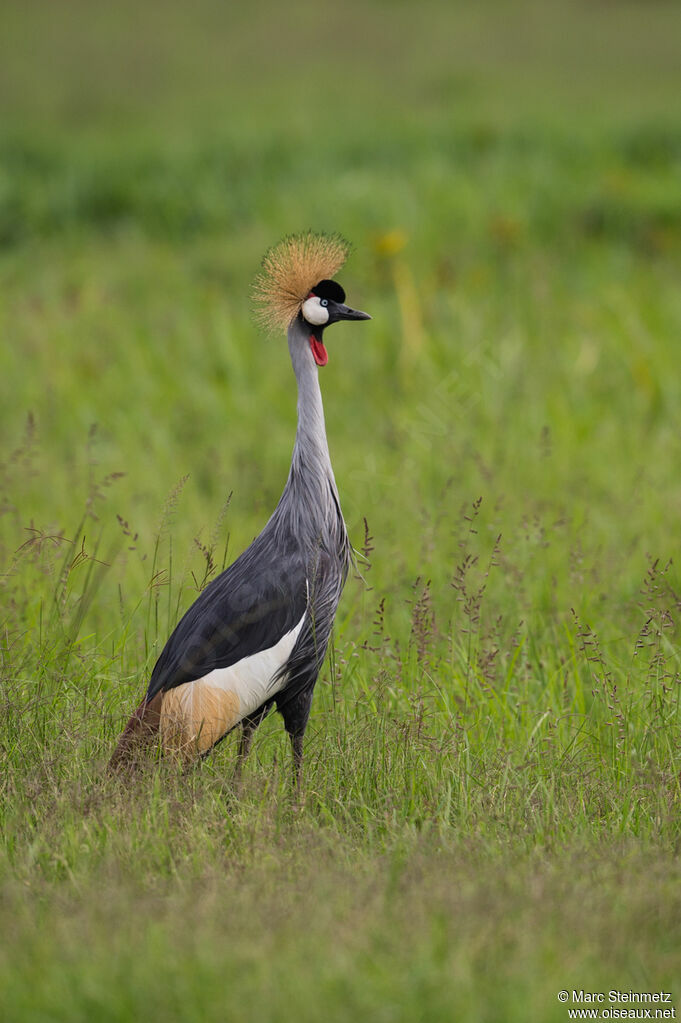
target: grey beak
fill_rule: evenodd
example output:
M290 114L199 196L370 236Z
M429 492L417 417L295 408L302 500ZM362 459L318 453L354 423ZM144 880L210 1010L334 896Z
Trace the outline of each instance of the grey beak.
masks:
M370 320L371 316L365 312L353 309L343 304L337 304L337 314L339 319L344 320Z

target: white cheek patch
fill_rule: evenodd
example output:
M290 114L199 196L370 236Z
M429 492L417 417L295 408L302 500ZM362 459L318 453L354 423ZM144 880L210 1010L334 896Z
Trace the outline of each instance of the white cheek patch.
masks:
M305 320L311 325L320 326L326 324L329 319L329 315L328 308L322 306L319 296L312 296L305 301L302 307L302 313Z

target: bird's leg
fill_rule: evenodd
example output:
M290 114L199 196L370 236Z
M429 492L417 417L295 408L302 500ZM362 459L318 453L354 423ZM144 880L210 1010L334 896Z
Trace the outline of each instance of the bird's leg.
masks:
M282 698L277 705L284 719L284 724L291 740L293 759L293 776L296 804L299 809L301 804L303 756L303 738L309 717L314 683L314 678L311 684L292 698L286 700L286 690L283 691Z
M243 767L251 747L253 736L259 724L259 719L255 720L248 718L242 722L242 727L233 778L234 785L237 790L240 786Z
M300 807L301 803L303 764L303 732L291 734L291 740L293 756L293 776L297 807Z
M239 747L235 765L233 778L234 788L238 792L240 788L242 770L251 747L253 736L257 728L271 710L274 700L269 700L255 712L242 720Z

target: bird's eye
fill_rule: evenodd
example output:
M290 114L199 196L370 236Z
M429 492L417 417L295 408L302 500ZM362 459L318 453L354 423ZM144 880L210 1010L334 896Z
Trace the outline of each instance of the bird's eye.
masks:
M328 300L325 299L321 299L320 301L320 305L323 307L327 307L328 305Z

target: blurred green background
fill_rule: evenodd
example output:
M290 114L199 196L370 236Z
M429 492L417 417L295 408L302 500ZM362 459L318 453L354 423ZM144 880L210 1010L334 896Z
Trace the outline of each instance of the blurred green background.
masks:
M482 482L470 453L500 476L496 490L558 492L608 517L635 490L643 503L656 487L675 485L647 447L678 445L668 414L679 402L673 343L680 319L675 279L679 255L678 6L670 3L314 4L248 6L200 2L103 7L74 3L10 5L5 9L0 77L0 292L3 336L3 437L18 446L29 409L50 471L49 502L43 485L23 513L67 526L87 460L87 432L98 423L97 457L108 471L126 471L116 488L118 510L142 531L179 478L191 472L185 519L195 531L234 490L233 527L241 543L254 533L282 487L292 437L294 406L285 345L259 339L250 321L249 288L263 251L284 233L308 227L340 231L354 242L355 254L342 275L353 301L377 314L371 331L338 331L325 381L333 450L351 525L366 517L401 546L389 516L406 472L427 506L454 473L461 501L475 498ZM547 430L556 457L536 470ZM646 505L647 526L664 525ZM420 571L420 552L414 552L409 571ZM418 522L416 503L405 513Z
M678 343L681 332L681 6L671 0L305 3L44 3L8 0L0 17L0 585L2 592L2 821L0 985L7 1019L291 1019L436 1019L564 1021L559 988L678 989L680 717L678 527L681 504ZM322 381L332 459L352 540L370 559L342 598L332 659L321 676L308 738L307 801L302 815L291 811L286 740L274 716L259 731L245 792L235 801L229 785L234 745L228 741L189 779L158 764L130 795L101 780L103 764L174 622L204 582L262 529L286 480L295 426L294 382L284 339L262 338L251 320L250 287L264 251L286 233L307 229L341 231L355 246L341 277L351 303L372 313L371 324L334 327Z

